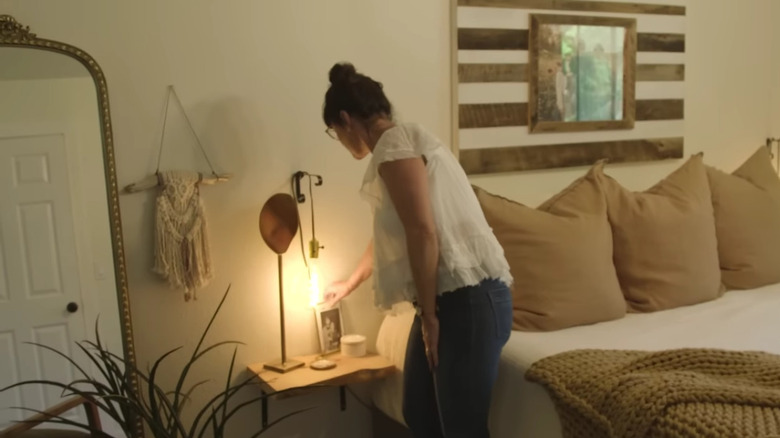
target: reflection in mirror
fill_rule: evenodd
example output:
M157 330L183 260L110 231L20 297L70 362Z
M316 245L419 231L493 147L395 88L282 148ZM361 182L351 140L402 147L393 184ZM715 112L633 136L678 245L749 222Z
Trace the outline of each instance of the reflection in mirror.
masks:
M0 388L22 380L44 379L69 382L79 377L62 359L24 344L28 342L43 343L77 358L83 357L73 343L94 337L93 330L99 315L101 337L115 354L124 356L107 192L102 129L95 81L88 70L77 60L67 55L38 49L0 46L0 169L0 268ZM6 409L10 405L42 410L60 402L61 391L29 387L0 393L0 430L11 422L28 417L29 413ZM74 409L73 420L85 414Z
M588 17L544 15L532 15L530 43L530 89L531 132L573 131L603 129L625 129L633 127L634 111L635 20Z
M621 120L623 116L623 44L626 29L619 27L564 25L541 25L540 34L538 76L539 80L538 113L540 121L592 121Z

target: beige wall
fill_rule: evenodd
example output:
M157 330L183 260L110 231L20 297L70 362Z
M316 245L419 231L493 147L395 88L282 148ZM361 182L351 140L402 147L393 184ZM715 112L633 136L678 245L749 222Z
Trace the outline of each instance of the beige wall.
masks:
M151 274L154 199L152 192L121 196L137 351L142 365L182 342L191 348L226 286L232 284L231 294L209 340L237 339L248 344L239 350L239 364L272 359L279 354L275 258L261 241L255 222L262 204L272 193L287 189L289 175L300 169L322 174L326 183L316 191L318 237L323 245L321 269L330 280L348 275L369 236L369 211L356 194L365 164L356 162L323 133L320 111L331 63L346 59L383 82L402 119L421 122L444 139L449 140L449 12L447 0L301 0L273 1L142 0L115 2L100 0L0 0L0 12L12 14L42 36L65 41L87 50L100 62L108 79L114 123L119 181L125 185L154 172L165 86L174 83L218 170L236 174L231 182L202 190L209 220L216 277L197 302L186 303ZM770 126L770 0L687 0L686 154L704 150L709 162L730 170L762 142ZM273 436L366 436L369 419L357 403L351 403L348 415L338 415L335 394L283 404L283 409L320 403L328 406L309 414L309 420L286 426ZM307 306L302 265L297 242L285 259L290 353L312 352L316 347L315 321ZM477 177L472 180L487 189L535 205L568 184L582 169ZM162 167L207 169L174 112ZM351 330L374 336L381 317L371 309L371 291L365 286L345 302L345 322ZM613 166L608 170L633 189L646 188L677 166L679 162ZM229 350L214 355L197 374L221 379L229 360ZM240 420L240 429L258 426L257 412ZM337 425L338 420L353 421L351 426Z

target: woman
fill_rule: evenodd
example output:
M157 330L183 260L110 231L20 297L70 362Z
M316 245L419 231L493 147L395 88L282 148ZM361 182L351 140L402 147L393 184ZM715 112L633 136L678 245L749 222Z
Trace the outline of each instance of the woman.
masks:
M372 205L374 213L374 235L357 268L348 280L330 285L325 292L325 299L332 305L346 296L373 274L377 307L385 310L402 301L414 302L417 312L409 337L404 368L404 419L415 437L488 437L488 412L501 349L510 335L512 312L510 286L512 280L503 251L487 223L465 173L448 148L418 125L393 122L391 105L378 82L356 72L352 64L336 64L330 71L330 87L326 93L323 114L328 134L339 141L358 160L372 154L360 193Z

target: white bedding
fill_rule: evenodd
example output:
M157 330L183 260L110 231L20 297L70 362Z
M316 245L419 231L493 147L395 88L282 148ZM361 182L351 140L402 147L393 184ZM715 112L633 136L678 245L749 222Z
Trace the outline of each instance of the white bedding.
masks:
M691 347L737 350L757 350L780 354L780 284L747 291L733 291L714 301L650 314L630 314L620 320L544 333L513 332L502 354L498 380L495 387L491 412L491 430L493 438L528 437L553 438L561 436L560 425L551 400L542 387L524 380L524 373L536 360L565 351L583 348L657 350ZM385 317L377 341L377 351L393 361L402 370L406 341L414 312L408 311L398 315ZM402 377L399 373L392 378L378 384L373 395L377 407L391 417L403 423L401 412L401 387Z

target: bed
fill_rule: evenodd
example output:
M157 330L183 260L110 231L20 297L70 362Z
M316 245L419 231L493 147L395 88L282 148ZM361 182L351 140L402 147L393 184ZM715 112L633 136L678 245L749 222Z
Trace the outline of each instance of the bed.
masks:
M535 209L475 187L475 192L488 223L503 248L513 276L513 332L502 354L490 418L491 435L498 438L521 437L686 436L780 436L780 324L776 322L780 309L780 185L767 148L761 147L730 175L705 164L702 154L693 155L675 171L644 192L631 192L604 172L604 162L595 163L585 175ZM384 319L377 340L377 351L402 368L407 337L414 313L409 309ZM402 374L379 384L372 395L378 410L402 424L401 410Z
M524 376L531 365L540 359L566 351L585 348L608 349L636 349L652 351L690 347L747 351L754 350L780 354L777 316L780 312L780 283L758 289L729 292L714 301L652 313L630 314L618 320L550 332L513 332L502 354L498 379L494 392L490 426L493 438L526 437L556 438L561 436L561 427L552 400L541 386L527 381ZM393 361L402 370L405 344L413 314L409 309L397 314L385 317L377 341L377 351ZM391 379L378 384L373 393L373 400L378 409L399 423L403 423L401 411L401 388L402 376L400 372Z

